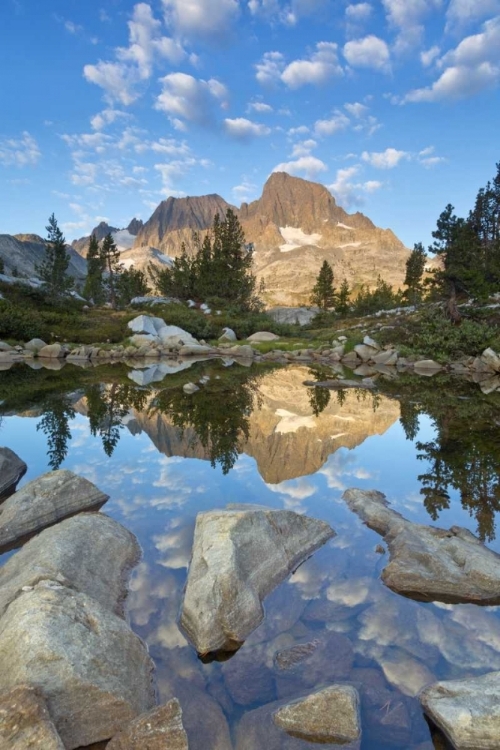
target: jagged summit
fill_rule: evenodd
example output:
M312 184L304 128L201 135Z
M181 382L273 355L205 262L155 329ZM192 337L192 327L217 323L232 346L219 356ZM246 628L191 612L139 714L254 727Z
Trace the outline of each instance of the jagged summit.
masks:
M127 227L127 230L131 235L136 236L142 228L144 224L143 221L134 217Z

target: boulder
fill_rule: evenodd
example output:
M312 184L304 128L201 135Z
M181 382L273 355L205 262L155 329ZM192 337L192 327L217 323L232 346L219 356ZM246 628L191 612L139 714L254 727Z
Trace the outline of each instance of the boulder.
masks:
M490 370L494 372L500 372L500 357L495 351L488 347L482 354L480 358L486 367Z
M186 345L194 345L198 344L197 340L189 333L183 329L177 326L162 324L164 325L158 328L157 334L163 344L168 346L173 337L176 337L179 343Z
M350 368L355 368L360 364L361 360L355 351L352 351L342 356L341 361L344 365Z
M378 365L393 366L397 364L398 360L398 355L396 351L392 350L388 350L386 351L382 351L374 355L371 359L373 363Z
M209 355L214 353L214 349L209 346L204 346L200 344L192 344L190 345L183 345L179 350L179 356L204 356Z
M484 605L500 604L500 556L484 546L480 540L466 529L455 527L448 530L410 522L397 512L389 508L385 497L381 492L350 489L344 493L343 498L351 509L372 529L383 536L388 546L390 561L382 573L382 580L393 591L421 601L439 601L447 603L474 603Z
M442 731L456 750L495 750L499 747L500 727L500 672L492 672L482 676L449 681L438 682L424 689L420 696L420 701L425 712Z
M142 641L131 630L121 615L127 588L128 572L139 558L140 549L134 536L118 523L101 514L83 514L66 520L42 532L29 542L0 568L0 690L9 690L22 683L28 683L39 689L45 698L53 722L67 750L109 739L129 721L154 706L154 692L152 686L153 664Z
M103 493L92 483L68 470L58 470L46 474L30 482L8 499L0 508L0 550L30 534L52 525L62 519L80 512L100 508L110 497Z
M254 355L254 351L251 345L242 345L240 346L232 347L230 351L233 354L238 357L242 357L247 359L251 359Z
M137 348L139 348L145 345L149 346L149 347L159 342L159 338L150 334L135 334L130 337L130 343ZM92 354L93 358L99 355Z
M237 336L233 330L227 327L225 327L222 334L219 338L219 342L220 341L232 342L237 340Z
M53 344L47 345L38 350L38 355L40 358L55 359L63 359L68 353L66 349L59 343L55 343Z
M105 750L155 750L188 750L188 743L187 736L182 723L182 711L178 700L174 698L164 705L153 709L135 719L112 739Z
M273 716L274 723L280 728L292 736L302 739L323 744L332 743L344 745L359 740L361 735L359 703L359 695L353 686L332 685L286 705L278 709Z
M363 342L364 345L380 350L380 346L377 342L367 335L367 336L364 337Z
M25 344L24 348L29 351L36 352L47 346L46 342L39 338L32 338L29 342Z
M18 685L12 691L0 695L0 747L4 750L53 750L65 750L64 746L49 715L44 699L40 692L28 685Z
M5 342L1 341L0 342L0 352L8 352L12 350L13 348L12 346Z
M379 352L380 349L369 346L365 344L361 344L354 347L354 352L358 355L362 362L368 362L372 360L375 355Z
M46 700L51 717L67 750L84 746L112 737L128 721L154 706L154 693L151 682L153 666L143 642L131 630L126 622L85 594L77 592L53 581L42 580L29 590L22 591L4 613L0 621L0 661L2 665L0 688L6 691L25 681L40 689Z
M6 447L0 449L0 501L14 492L15 488L17 484L27 471L27 464L18 457L13 451Z
M157 330L154 323L154 318L146 315L140 315L127 323L128 327L133 333L138 334L146 334L151 336L156 337L157 333Z
M262 600L302 562L334 535L334 531L326 523L289 511L281 510L277 511L258 508L241 510L232 509L211 511L197 514L192 555L181 613L180 625L199 653L206 654L213 652L238 650L249 634L262 622L264 616Z
M28 542L0 568L0 620L13 600L22 593L23 588L32 588L41 580L55 581L67 585L76 592L84 593L118 615L122 615L124 602L127 592L126 581L130 570L140 558L141 551L138 542L132 534L117 522L102 513L85 513L65 520L43 531Z
M417 370L431 372L436 372L442 370L442 365L430 359L425 360L419 360L414 363L414 369Z
M200 390L198 386L191 382L189 383L184 384L183 389L184 393L188 395L191 395Z
M275 307L267 310L266 313L277 323L296 324L301 326L308 325L314 318L320 310L316 307Z
M247 340L253 342L265 342L277 340L281 337L271 332L261 331L262 332L257 332L247 337Z

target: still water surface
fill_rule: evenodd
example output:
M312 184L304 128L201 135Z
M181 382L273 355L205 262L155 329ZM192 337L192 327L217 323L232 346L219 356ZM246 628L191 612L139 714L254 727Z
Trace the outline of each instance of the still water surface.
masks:
M86 477L111 496L103 510L136 534L145 553L132 578L127 613L131 626L147 643L154 660L160 701L176 695L181 701L192 750L305 750L316 746L275 731L269 717L274 701L302 696L321 686L337 682L354 682L362 696L363 750L428 750L446 745L430 731L415 697L423 685L435 679L450 679L500 669L500 624L498 608L418 603L390 592L378 579L389 557L375 550L384 540L363 525L342 501L342 493L348 486L384 491L392 506L410 520L447 527L455 524L467 527L497 551L496 524L500 503L500 398L482 396L474 384L448 380L383 382L378 394L350 391L331 393L304 387L303 380L325 376L306 367L262 368L225 367L221 362L209 362L163 377L160 371L132 372L121 366L83 371L68 366L59 373L31 371L24 367L0 374L0 443L14 450L30 466L24 483L53 468L66 468ZM234 503L249 503L294 510L329 522L337 536L318 551L265 601L266 620L228 662L203 664L178 628L177 619L189 562L196 514L200 512ZM275 664L275 653L306 641L316 645L313 656L293 669L282 671ZM183 394L182 384L206 376L210 378L193 397Z

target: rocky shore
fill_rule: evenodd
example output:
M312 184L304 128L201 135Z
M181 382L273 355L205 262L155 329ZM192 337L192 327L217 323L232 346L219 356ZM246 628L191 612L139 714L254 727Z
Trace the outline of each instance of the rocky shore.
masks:
M254 362L271 362L279 364L295 363L320 365L332 368L335 380L343 380L345 368L360 377L359 384L381 376L395 377L399 374L410 373L429 378L442 371L466 377L477 383L484 395L500 390L500 354L487 347L479 357L464 357L460 361L443 364L430 359L400 356L397 348L391 345L380 346L371 336L365 336L363 342L346 352L347 337L340 336L327 345L287 350L279 348L263 353L251 344L279 340L279 336L265 331L257 332L244 341L238 343L235 332L227 328L215 346L196 340L191 334L176 326L167 325L163 319L142 314L128 323L132 335L127 343L116 347L78 346L71 347L59 343L47 344L40 339L33 339L22 346L13 347L0 341L0 370L10 369L14 364L23 362L34 369L60 370L65 364L87 367L116 362L124 362L132 367L152 365L157 362L175 363L175 370L183 369L181 363L214 358L236 361L247 366ZM314 382L305 383L319 387L332 387L332 382Z

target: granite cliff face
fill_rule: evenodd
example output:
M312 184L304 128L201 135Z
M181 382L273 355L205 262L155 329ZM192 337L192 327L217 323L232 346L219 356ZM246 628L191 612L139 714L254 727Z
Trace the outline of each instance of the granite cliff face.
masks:
M31 234L18 234L14 235L0 234L0 257L4 264L4 272L7 276L16 275L26 278L37 278L36 268L45 260L46 242L40 236ZM67 273L78 280L84 278L86 274L86 262L73 248L68 246L67 249L70 256L70 261Z
M257 277L265 282L267 303L293 305L308 303L310 294L323 260L331 262L338 284L345 277L352 287L364 284L373 287L379 274L395 287L403 285L406 261L409 252L391 230L377 228L370 219L360 213L349 214L339 206L327 188L322 185L282 173L273 173L265 184L261 198L249 204L243 204L239 210L234 208L242 223L247 241L254 244L254 267ZM179 256L183 242L190 248L193 230L203 233L211 226L215 212L224 213L230 205L217 194L193 198L171 198L161 203L137 235L131 255L140 249L153 248L170 257Z

